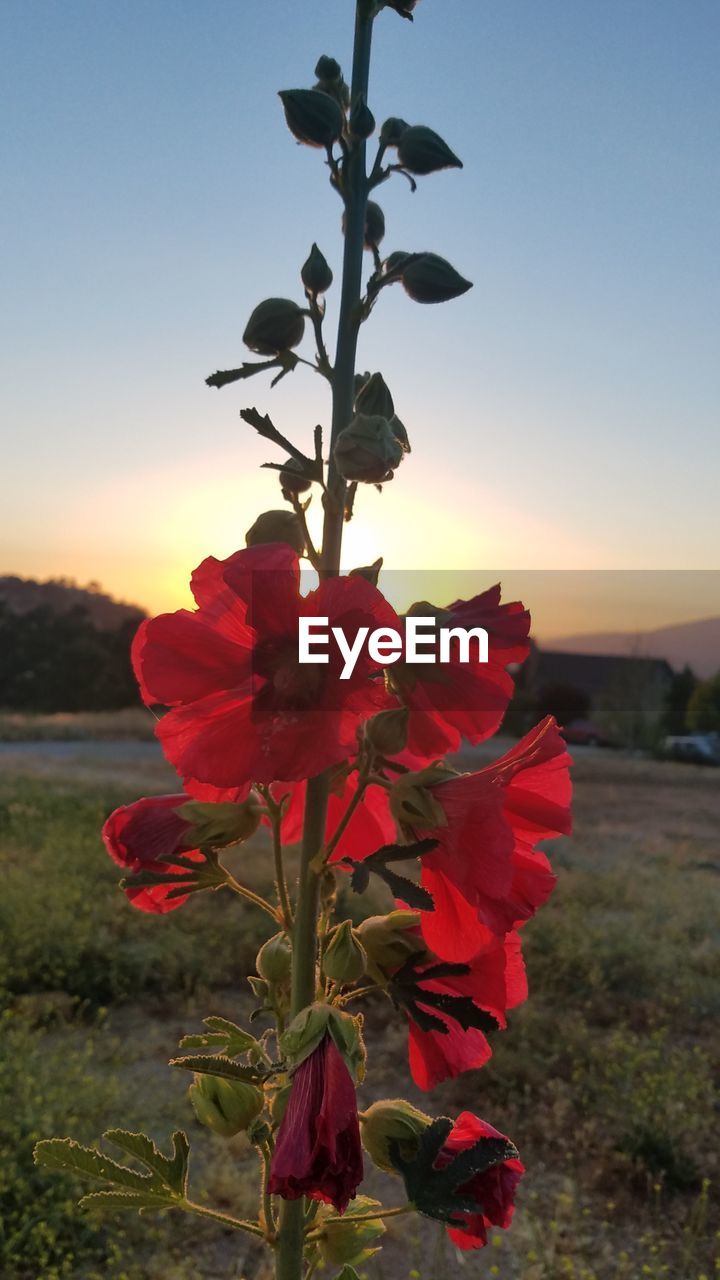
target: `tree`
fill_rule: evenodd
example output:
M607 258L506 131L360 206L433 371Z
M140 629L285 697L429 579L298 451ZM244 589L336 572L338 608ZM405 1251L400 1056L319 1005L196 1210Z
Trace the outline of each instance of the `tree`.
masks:
M697 732L720 732L720 671L715 676L697 685L689 700L687 711L687 727L691 730Z

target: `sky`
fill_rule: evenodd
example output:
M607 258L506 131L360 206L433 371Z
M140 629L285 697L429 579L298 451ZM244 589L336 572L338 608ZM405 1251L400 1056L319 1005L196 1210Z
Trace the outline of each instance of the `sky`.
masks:
M441 252L475 287L448 306L418 307L398 288L387 290L361 335L360 368L383 370L414 447L391 486L364 491L346 538L346 566L383 556L391 570L465 570L490 582L507 570L703 570L720 568L717 528L720 295L719 8L715 0L542 0L421 0L414 25L387 11L376 20L370 104L379 122L390 114L437 129L466 165L422 180L415 196L400 176L378 190L388 227L384 248ZM299 370L273 392L262 378L216 391L204 386L207 374L245 359L241 336L253 305L271 294L302 300L298 271L315 239L337 273L326 321L330 336L336 321L341 246L340 207L318 152L296 145L285 127L277 89L311 86L318 54L335 55L350 72L352 0L127 0L121 5L85 0L6 0L0 11L3 50L0 235L2 239L0 572L94 580L113 593L155 611L184 605L190 570L206 556L232 554L260 510L281 505L275 477L258 464L279 458L239 420L239 408L254 404L302 447L329 414L326 385L309 370ZM716 575L704 574L683 616L720 613ZM680 620L659 591L647 625ZM551 634L588 628L561 616L547 619ZM618 625L618 599L588 626Z

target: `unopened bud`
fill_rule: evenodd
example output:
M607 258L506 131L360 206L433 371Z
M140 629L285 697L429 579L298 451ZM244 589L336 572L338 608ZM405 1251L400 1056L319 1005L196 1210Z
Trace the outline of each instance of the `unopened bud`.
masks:
M297 459L292 457L287 460L279 474L279 480L283 494L298 495L310 489L312 482L307 476L303 464Z
M280 298L271 298L259 303L250 316L243 335L243 341L255 353L266 356L273 356L282 351L294 348L301 342L304 333L305 317L300 307L292 300Z
M292 947L286 934L281 932L268 939L259 950L256 959L256 967L258 974L270 984L275 985L288 982L291 976L292 960Z
M374 586L378 586L379 577L383 562L383 557L379 557L372 565L353 568L350 572L350 576L359 576L363 578Z
M263 512L246 533L246 543L248 547L269 543L287 543L299 556L305 551L305 537L300 520L294 512L283 510Z
M365 1262L377 1251L373 1246L384 1234L385 1228L381 1218L354 1223L352 1218L382 1212L381 1202L359 1195L342 1215L331 1213L322 1222L318 1245L320 1254L326 1265L351 1267Z
M349 130L354 137L365 140L371 136L375 130L376 124L374 116L367 104L364 94L359 94L352 107L349 119Z
M395 251L383 262L383 276L393 275L400 279L402 270L412 257L410 253L403 251Z
M386 147L396 147L403 135L410 126L403 119L396 117L390 117L383 123L380 133L380 143Z
M405 707L387 710L379 713L366 722L364 728L364 737L373 750L384 757L391 757L397 755L404 750L407 745L408 736L409 710Z
M216 849L244 841L254 834L259 825L262 813L262 808L257 798L252 794L247 800L239 804L233 803L210 803L191 801L184 803L177 811L184 821L190 824L192 830L187 834L197 841L197 847L209 846Z
M443 258L433 253L427 252L412 257L403 269L401 277L404 288L410 297L419 303L432 304L448 301L461 296L472 287L472 283L466 280Z
M368 376L356 392L355 401L355 412L372 415L377 414L390 421L394 414L394 402L388 387L381 373L377 372Z
M199 1121L223 1136L230 1137L248 1129L264 1109L264 1095L260 1089L248 1082L229 1080L214 1076L196 1074L188 1092L193 1109Z
M375 201L368 201L366 208L364 235L364 244L367 249L376 248L384 238L385 232L385 221L384 214L380 206ZM342 232L346 235L347 220L346 213L342 215Z
M400 444L404 452L411 453L411 447L407 431L404 425L397 415L393 414L389 421L391 430L396 439Z
M317 62L314 73L318 80L330 82L339 81L342 77L342 70L340 65L336 59L326 55L322 55Z
M403 451L385 418L379 415L358 414L344 431L340 433L336 442L334 454L339 473L345 480L369 483L380 483L389 479L403 457Z
M415 175L422 176L448 168L463 168L462 162L436 132L425 126L412 126L405 130L398 144L398 160L402 167Z
M404 1161L412 1161L418 1150L419 1139L432 1122L430 1117L403 1099L392 1099L375 1102L364 1112L360 1114L362 1144L375 1165L386 1172L394 1173L398 1172L391 1159L390 1147L397 1144L398 1153Z
M293 90L281 91L279 95L283 104L287 125L294 137L303 144L322 148L329 148L340 138L343 128L343 114L340 106L335 97L319 89L299 89Z
M333 280L333 273L326 260L316 243L313 243L310 253L301 270L301 280L308 293L314 296L324 293L330 288Z
M357 981L365 971L366 959L364 949L354 933L351 921L346 918L335 930L323 957L322 968L325 975L331 982L342 985Z
M370 917L360 923L356 931L374 970L374 975L383 981L403 965L410 957L424 955L428 952L420 932L420 913L406 909L397 909L387 914Z

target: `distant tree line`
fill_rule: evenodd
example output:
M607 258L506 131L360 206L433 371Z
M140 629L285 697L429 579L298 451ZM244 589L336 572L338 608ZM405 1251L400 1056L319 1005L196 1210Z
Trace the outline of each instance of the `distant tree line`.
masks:
M0 709L48 713L65 711L114 710L138 704L138 695L129 657L130 644L142 615L128 617L112 628L97 628L86 609L78 604L60 613L44 605L18 614L0 599Z

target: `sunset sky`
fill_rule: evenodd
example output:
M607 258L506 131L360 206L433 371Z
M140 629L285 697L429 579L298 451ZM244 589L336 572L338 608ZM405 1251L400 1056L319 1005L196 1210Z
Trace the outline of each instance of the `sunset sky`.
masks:
M401 177L379 189L389 228L384 248L440 251L476 286L445 307L418 307L398 288L387 291L362 335L360 368L383 368L415 450L383 493L364 492L346 540L346 564L366 563L382 553L392 570L535 570L718 569L720 224L719 81L720 8L714 0L609 0L601 5L554 0L421 0L413 26L387 11L377 21L370 103L379 121L391 113L436 128L462 157L466 168L425 179L414 197ZM302 446L328 414L326 386L305 369L271 392L264 378L216 392L203 386L207 374L242 362L241 335L252 306L268 295L303 298L297 273L315 239L340 278L340 206L327 184L321 154L295 145L284 124L276 89L309 86L319 53L336 55L349 72L352 0L172 0L128 0L120 6L88 0L7 0L0 13L2 138L2 485L0 572L99 580L107 590L155 610L185 604L188 573L206 554L231 554L260 510L281 504L275 478L257 464L278 457L239 421L239 408L255 404ZM720 612L715 575L705 574L682 603L658 585L641 609L647 626ZM582 629L574 587L547 624L550 633ZM613 602L599 603L586 629L618 625L624 586ZM328 294L328 329L334 332L338 288Z

